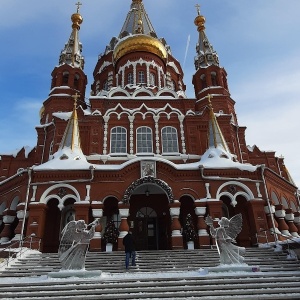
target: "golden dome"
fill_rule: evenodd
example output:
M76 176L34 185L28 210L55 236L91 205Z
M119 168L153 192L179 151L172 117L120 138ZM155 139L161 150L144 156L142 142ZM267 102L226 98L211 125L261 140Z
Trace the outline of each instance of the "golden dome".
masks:
M200 15L199 15L195 18L194 23L198 28L198 31L202 31L206 28L205 27L204 25L206 20L204 16Z
M163 59L167 59L167 52L163 44L157 39L148 35L145 35L142 34L138 35L133 35L125 38L119 42L116 46L114 50L113 56L115 61L116 61L125 55L133 52L140 51L153 53Z
M73 23L73 25L75 25L79 27L80 24L82 24L83 20L82 16L78 13L74 13L73 15L72 13L71 19Z

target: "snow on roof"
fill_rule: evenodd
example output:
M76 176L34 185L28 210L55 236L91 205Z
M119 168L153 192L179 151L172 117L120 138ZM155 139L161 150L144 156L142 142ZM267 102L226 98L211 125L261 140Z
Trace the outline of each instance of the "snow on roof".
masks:
M251 146L247 145L248 150L251 152L253 152L256 147L259 151L264 152L277 152L274 150L261 150L258 146L254 144L255 145Z
M28 158L29 153L36 147L24 146L24 147L16 149L10 152L2 153L0 154L2 155L6 155L16 157L23 148L25 151L25 158Z
M53 116L66 121L69 120L72 114L72 110L71 112L56 112L52 114Z
M200 160L200 165L204 166L205 168L220 169L235 168L239 169L243 171L248 171L252 172L256 171L257 167L250 164L243 164L236 161L234 161L234 156L231 154L227 152L220 146L216 147L210 147L202 156Z
M52 88L49 93L50 95L54 90L59 89L72 89L68 86L57 86L53 88Z
M44 128L54 124L53 122L49 122L51 123L47 123L40 125L36 125L35 128Z
M63 147L65 148L59 150L53 155L52 159L45 163L34 167L34 170L85 170L89 169L92 165L93 164L88 163L86 159L86 158L81 151L81 150L76 148L72 151L70 147Z
M34 171L55 170L89 170L92 166L97 171L119 171L129 165L146 159L144 157L137 157L120 164L112 164L96 165L89 163L84 155L74 151L73 153L70 148L66 147L54 154L54 158L41 165L34 167ZM205 152L200 161L191 163L176 164L162 157L147 157L147 161L157 161L165 163L177 170L199 170L200 167L215 169L236 169L253 172L258 168L250 164L242 164L234 161L228 158L219 157L220 153L218 149L210 149ZM64 155L68 157L67 159Z

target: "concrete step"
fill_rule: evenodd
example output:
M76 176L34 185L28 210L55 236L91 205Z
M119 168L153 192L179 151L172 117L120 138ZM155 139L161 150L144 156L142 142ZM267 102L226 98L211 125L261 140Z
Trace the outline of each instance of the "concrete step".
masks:
M188 270L197 270L201 268L217 266L219 263L219 257L216 250L194 250L192 251L142 251L137 253L136 261L137 265L135 269L140 272L162 271L175 270L179 271ZM0 274L0 277L15 276L40 276L52 271L57 271L61 268L57 254L39 254L30 254L26 257L20 259ZM259 249L247 249L247 254L244 261L250 265L259 265L262 272L272 272L276 270L280 271L284 270L289 271L293 271L299 267L299 262L292 260L287 260L286 255L275 253L271 250ZM123 271L124 267L124 253L120 252L104 253L106 252L96 253L91 252L87 254L86 265L86 270L101 270L105 272L109 272L114 273Z
M14 284L13 293L9 285L0 284L0 293L7 299L103 299L198 299L208 297L215 299L222 299L231 295L237 299L284 299L277 296L284 295L286 299L299 299L300 291L300 278L290 274L282 278L274 276L263 277L259 276L249 277L245 275L239 278L235 276L227 277L218 276L189 278L163 279L150 279L150 278L134 280L125 278L122 282L113 280L101 282L72 281L70 282L54 282L19 284Z
M86 261L86 270L99 270L103 272L101 277L85 279L74 278L62 279L47 278L47 274L52 271L60 271L60 266L57 254L30 253L25 257L20 258L13 264L0 273L0 299L6 299L33 300L44 299L115 299L224 299L300 299L300 264L298 260L286 260L286 254L276 253L271 249L252 249L248 249L244 261L250 265L258 265L262 272L251 272L211 273L206 276L200 274L199 269L219 265L219 257L216 249L199 250L155 251L141 251L137 253L137 266L131 268L127 273L124 269L124 252L100 253L92 252L88 253Z

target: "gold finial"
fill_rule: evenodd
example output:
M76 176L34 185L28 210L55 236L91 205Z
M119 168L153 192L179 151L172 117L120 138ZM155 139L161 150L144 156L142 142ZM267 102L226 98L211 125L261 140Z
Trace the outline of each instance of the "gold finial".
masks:
M195 6L197 10L197 14L198 14L194 21L194 23L198 28L198 30L199 32L205 30L205 26L204 25L206 20L204 16L200 15L200 6L201 5L197 4Z
M195 6L197 10L198 15L200 15L200 6L201 5L197 4Z
M214 97L210 94L208 94L208 99L209 107L212 108L212 104L211 99Z
M77 103L77 102L80 97L80 96L76 91L75 95L72 96L73 99L74 97L74 108L76 111Z
M79 13L80 6L83 4L78 1L78 2L74 4L77 5L77 13Z

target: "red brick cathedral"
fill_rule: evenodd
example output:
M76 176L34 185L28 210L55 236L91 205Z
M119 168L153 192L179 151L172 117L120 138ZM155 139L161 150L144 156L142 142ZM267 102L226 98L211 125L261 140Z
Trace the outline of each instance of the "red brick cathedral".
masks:
M118 35L110 40L95 65L89 99L85 98L87 84L79 32L83 19L78 10L72 16L72 29L70 37L60 54L58 64L51 73L51 87L48 98L41 104L40 123L37 127L37 144L31 151L24 147L15 155L1 155L0 166L0 246L5 247L33 234L40 240L42 252L54 252L58 249L61 230L71 220L84 220L87 224L99 217L100 221L89 248L94 251L104 250L106 242L103 238L107 223L113 223L118 230L118 238L113 246L114 250L122 250L122 239L130 229L133 233L139 250L157 250L186 248L188 239L184 231L188 218L195 232L194 242L195 248L211 247L213 241L204 220L208 214L217 222L222 216L229 218L241 212L244 226L236 242L242 246L253 246L263 242L283 239L283 235L299 238L300 226L298 191L285 166L283 158L275 156L275 152L265 152L256 147L247 146L245 138L245 126L238 124L234 101L230 96L226 70L220 66L217 52L213 48L205 32L205 18L198 12L194 22L199 33L195 56L195 72L193 76L195 98L187 98L181 64L172 54L171 47L164 38L159 38L147 14L142 0L132 0L125 22Z

